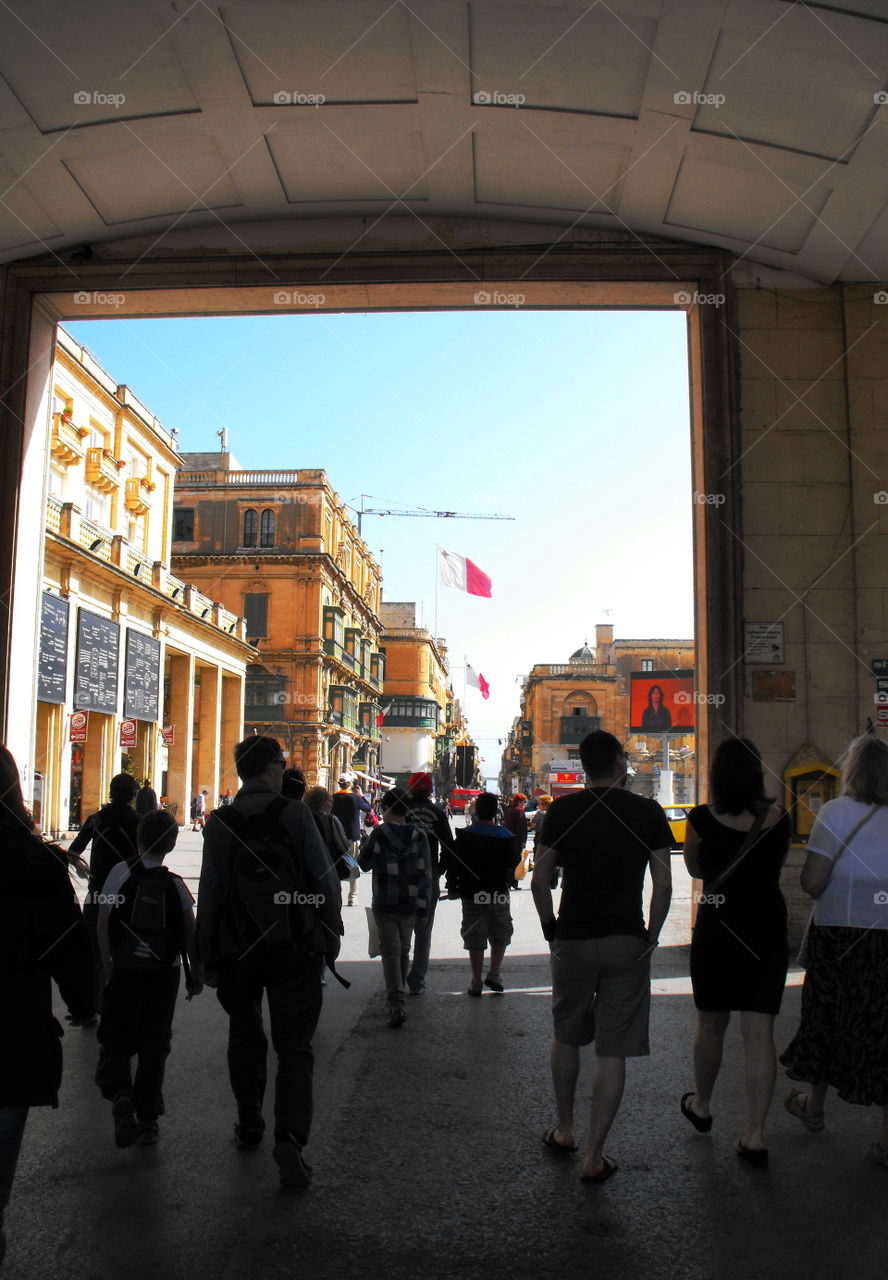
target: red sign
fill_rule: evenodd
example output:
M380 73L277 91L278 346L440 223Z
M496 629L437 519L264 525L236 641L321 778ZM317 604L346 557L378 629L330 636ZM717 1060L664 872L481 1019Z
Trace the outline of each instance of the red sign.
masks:
M70 717L70 725L69 738L72 743L81 743L86 742L87 738L88 724L88 711L86 712L73 712Z
M630 695L630 732L653 736L665 733L688 734L694 733L696 693L693 670L631 672Z
M568 783L583 782L585 777L583 772L578 773L572 772L560 772L550 776L550 782L561 783Z
M120 726L119 743L120 747L124 748L135 747L137 744L137 729L135 720L122 720Z
M163 725L160 730L163 743L168 747L174 744L175 725Z

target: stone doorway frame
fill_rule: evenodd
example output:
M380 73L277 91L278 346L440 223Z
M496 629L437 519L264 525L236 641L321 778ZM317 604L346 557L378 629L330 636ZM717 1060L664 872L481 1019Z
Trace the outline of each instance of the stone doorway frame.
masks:
M693 537L697 689L724 696L723 706L697 705L697 795L702 797L711 732L742 732L742 685L740 603L742 599L741 518L739 469L738 350L735 300L729 277L731 258L726 252L679 244L613 240L588 246L571 243L492 248L401 250L213 256L185 252L164 257L102 257L69 265L59 258L32 260L0 268L0 528L0 710L4 740L32 690L19 688L16 708L12 652L36 621L36 602L30 610L34 566L42 563L42 524L45 501L32 501L42 492L49 418L46 397L56 324L67 319L198 316L303 312L449 310L514 306L517 294L530 309L683 310L687 314L693 494L721 494L723 505L693 501ZM31 696L31 742L36 702ZM99 246L100 254L114 253L114 246ZM16 570L25 590L15 591Z

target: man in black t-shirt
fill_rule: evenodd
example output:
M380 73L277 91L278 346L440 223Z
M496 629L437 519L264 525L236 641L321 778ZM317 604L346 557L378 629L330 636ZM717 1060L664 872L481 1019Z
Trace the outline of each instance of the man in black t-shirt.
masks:
M627 760L621 744L610 734L596 730L580 743L580 756L587 778L586 790L555 800L545 818L535 858L532 892L545 937L551 946L554 1034L551 1064L559 1123L542 1138L546 1147L560 1155L577 1150L573 1133L573 1106L582 1046L596 1041L597 1059L582 1179L603 1183L618 1167L603 1154L603 1146L618 1109L625 1085L625 1057L647 1055L650 996L650 956L668 912L671 895L671 830L658 803L624 790ZM557 865L564 869L559 915L555 918L550 884ZM644 878L649 867L653 886L646 926L642 909Z

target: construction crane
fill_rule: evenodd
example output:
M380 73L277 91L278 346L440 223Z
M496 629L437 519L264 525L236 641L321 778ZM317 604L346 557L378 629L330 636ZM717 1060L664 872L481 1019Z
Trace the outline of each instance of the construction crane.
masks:
M357 526L359 537L362 533L362 520L365 515L422 518L453 519L472 519L505 520L512 521L516 518L510 515L481 513L462 513L451 511L426 509L422 508L408 509L369 509L364 506L364 500L374 496L361 494L361 508L356 510L358 521Z

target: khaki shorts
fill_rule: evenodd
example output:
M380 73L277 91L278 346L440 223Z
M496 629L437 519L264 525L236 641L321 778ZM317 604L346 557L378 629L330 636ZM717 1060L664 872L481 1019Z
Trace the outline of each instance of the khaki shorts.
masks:
M508 945L512 937L513 929L508 893L486 894L481 893L476 898L495 900L479 902L471 899L463 899L461 934L465 950L485 950L488 944L493 947Z
M616 935L603 938L553 942L551 946L554 1034L558 1042L581 1047L595 1041L598 1056L627 1057L649 1055L650 957L646 940L636 936Z

